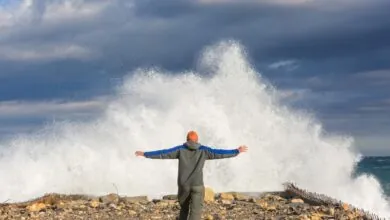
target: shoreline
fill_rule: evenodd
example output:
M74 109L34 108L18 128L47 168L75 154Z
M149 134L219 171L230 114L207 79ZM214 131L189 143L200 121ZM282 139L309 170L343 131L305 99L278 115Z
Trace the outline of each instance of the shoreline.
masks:
M218 219L296 219L304 220L313 219L371 219L376 220L382 219L376 215L342 202L320 194L310 192L300 189L291 183L285 183L285 191L251 193L229 192L214 193L211 188L206 188L203 215L203 219L213 220ZM5 219L97 219L175 219L178 215L180 207L177 201L176 195L166 195L158 199L150 199L146 196L124 196L113 193L107 195L99 196L76 194L61 194L51 193L25 202L5 203L0 203L0 220Z

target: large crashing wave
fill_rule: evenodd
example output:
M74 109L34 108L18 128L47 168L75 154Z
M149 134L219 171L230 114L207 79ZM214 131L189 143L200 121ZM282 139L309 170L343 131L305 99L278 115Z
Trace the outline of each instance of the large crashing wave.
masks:
M177 160L151 160L134 157L134 150L151 150L171 147L182 143L187 131L193 129L198 131L201 143L220 148L234 148L241 144L245 144L250 147L249 152L231 159L208 161L205 168L205 183L218 191L265 191L282 189L282 182L292 181L309 190L323 193L384 216L390 216L389 205L385 199L378 181L370 176L360 176L353 178L353 171L359 156L352 147L352 139L325 134L320 125L313 117L287 108L279 98L279 92L263 80L260 75L251 67L241 46L234 42L222 42L211 47L206 48L200 60L198 72L184 72L180 74L168 74L155 70L139 70L127 76L122 85L117 88L117 94L112 97L104 112L92 122L84 123L68 122L56 123L34 135L25 135L0 144L0 200L24 200L49 192L102 194L118 190L120 194L135 195L157 195L176 192Z

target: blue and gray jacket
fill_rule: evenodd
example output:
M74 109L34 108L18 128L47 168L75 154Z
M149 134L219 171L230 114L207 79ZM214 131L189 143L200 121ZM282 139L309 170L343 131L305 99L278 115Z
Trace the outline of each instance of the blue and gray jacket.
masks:
M239 151L236 149L232 150L216 149L201 145L197 143L188 141L182 145L180 145L172 148L154 151L145 152L144 155L146 158L157 159L179 159L178 180L178 186L200 186L204 184L203 179L203 168L206 160L216 159L220 159L233 157L238 155Z

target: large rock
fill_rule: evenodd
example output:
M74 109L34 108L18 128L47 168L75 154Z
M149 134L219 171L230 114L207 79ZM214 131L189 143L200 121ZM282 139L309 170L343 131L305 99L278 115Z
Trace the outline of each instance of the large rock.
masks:
M117 194L112 193L104 196L102 196L99 198L101 202L106 204L109 203L118 203L120 198Z
M148 197L146 196L136 196L132 197L124 197L120 198L120 200L126 203L142 202L146 202L148 201Z
M251 197L250 196L235 192L233 192L232 195L234 196L235 200L240 201L250 201Z
M225 200L230 201L234 200L234 197L232 193L220 193L220 196L219 196L221 200Z
M207 187L205 189L205 194L204 201L207 203L214 202L215 200L215 194L213 190L211 188Z

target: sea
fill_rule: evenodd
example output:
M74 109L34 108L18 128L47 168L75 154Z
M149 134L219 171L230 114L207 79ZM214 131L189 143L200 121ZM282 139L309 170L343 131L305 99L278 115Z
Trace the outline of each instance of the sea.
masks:
M375 156L371 156L369 157L365 157L359 162L356 170L356 174L369 174L375 176L379 181L385 194L389 197L390 197L390 156L385 156L381 157Z

